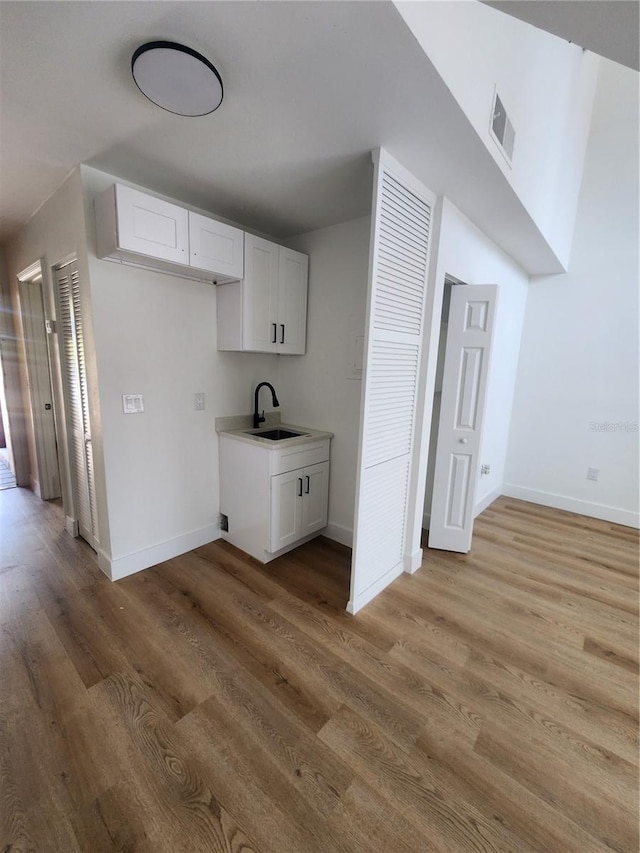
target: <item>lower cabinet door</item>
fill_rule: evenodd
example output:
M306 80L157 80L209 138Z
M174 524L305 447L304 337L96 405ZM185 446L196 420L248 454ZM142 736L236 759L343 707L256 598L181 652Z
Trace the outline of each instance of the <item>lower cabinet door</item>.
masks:
M302 511L302 495L304 480L304 468L271 477L270 518L270 551L275 552L295 542L301 537Z
M301 473L303 474L303 486L302 513L300 537L304 537L327 526L328 514L329 470L330 465L329 460L304 469Z

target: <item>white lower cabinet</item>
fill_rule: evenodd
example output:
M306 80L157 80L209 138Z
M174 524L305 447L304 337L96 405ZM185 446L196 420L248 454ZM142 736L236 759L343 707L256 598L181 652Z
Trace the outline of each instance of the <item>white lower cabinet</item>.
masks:
M265 563L315 536L327 526L328 517L330 433L318 433L309 441L292 445L285 442L277 446L234 438L232 433L219 433L220 469L220 512L227 517L228 530L221 533L223 538Z
M325 527L327 523L328 505L329 461L271 477L270 516L270 551L275 552Z

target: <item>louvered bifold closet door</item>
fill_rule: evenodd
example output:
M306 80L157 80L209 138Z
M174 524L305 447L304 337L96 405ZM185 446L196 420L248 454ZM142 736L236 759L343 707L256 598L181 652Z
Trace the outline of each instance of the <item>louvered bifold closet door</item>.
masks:
M406 523L416 415L420 361L425 312L431 219L435 197L382 151L376 165L367 325L366 359L364 371L359 460L354 529L354 542L349 610L355 613L404 569Z
M88 396L82 315L80 303L80 284L77 260L56 271L56 280L63 363L64 380L66 397L67 428L71 445L70 452L71 476L76 518L81 536L95 548L96 534L96 510L94 477L89 418Z

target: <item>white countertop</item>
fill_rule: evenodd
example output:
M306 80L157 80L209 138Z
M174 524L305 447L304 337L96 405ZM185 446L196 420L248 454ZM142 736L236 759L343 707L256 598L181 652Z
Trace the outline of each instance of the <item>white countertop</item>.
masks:
M275 422L270 422L262 425L259 429L254 431L251 426L240 429L218 429L218 435L230 438L270 450L301 445L324 439L329 439L333 437L333 433L324 431L316 430L297 425ZM283 429L303 433L302 435L280 440L276 440L260 437L255 434L270 429Z

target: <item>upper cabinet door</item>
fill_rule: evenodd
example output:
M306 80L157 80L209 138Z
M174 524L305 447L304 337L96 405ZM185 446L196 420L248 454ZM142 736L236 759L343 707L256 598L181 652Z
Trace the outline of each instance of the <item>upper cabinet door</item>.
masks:
M308 289L308 256L284 247L279 247L279 264L277 310L277 352L285 354L305 354L306 348L307 293Z
M189 211L189 229L190 263L193 267L220 274L221 276L242 279L244 274L244 231L193 212Z
M185 265L189 264L189 235L187 210L178 206L122 185L115 184L116 199L118 242L120 248L141 254Z
M278 338L277 314L278 249L277 245L261 238L245 234L245 263L242 301L243 323L243 350L267 352L276 352L276 342Z

